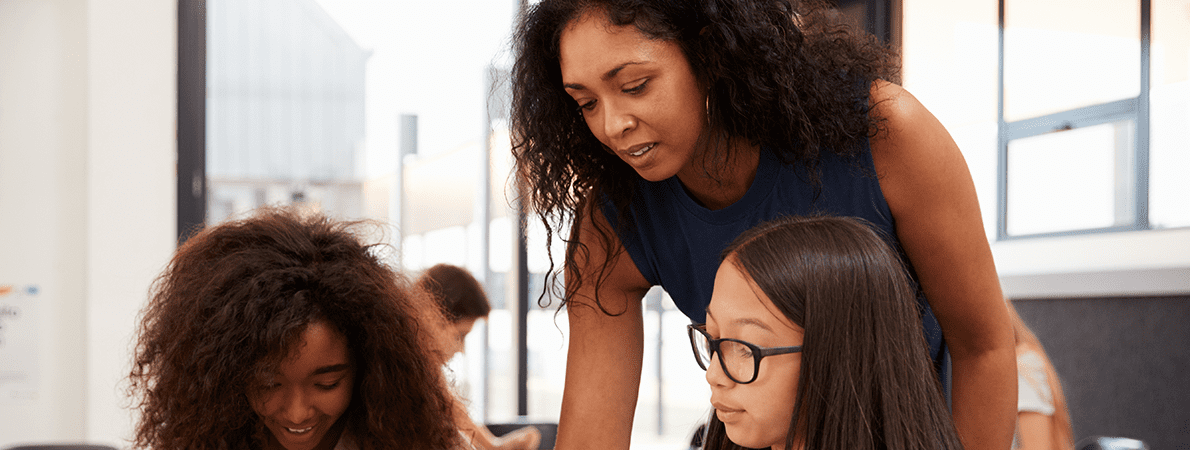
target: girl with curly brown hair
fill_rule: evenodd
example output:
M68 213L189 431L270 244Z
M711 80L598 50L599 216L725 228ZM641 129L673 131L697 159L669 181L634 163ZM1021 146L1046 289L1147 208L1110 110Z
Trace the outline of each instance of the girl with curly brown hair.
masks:
M1015 391L1013 335L969 171L956 144L938 121L914 97L896 84L896 55L872 37L837 24L825 2L777 0L541 0L522 17L514 38L516 55L512 76L512 145L525 202L542 217L548 235L569 228L563 300L569 314L570 342L557 448L627 448L642 366L643 327L640 301L650 286L661 285L694 323L703 322L722 248L743 231L778 216L820 213L865 218L887 233L915 279L923 328L939 378L949 384L957 429L969 448L1007 449L1012 439Z
M142 317L130 386L139 403L141 415L134 446L145 449L393 449L398 448L457 449L461 439L451 420L452 402L440 369L443 353L436 347L444 324L433 299L414 288L409 280L380 261L376 246L362 244L361 224L336 222L320 216L269 209L243 220L224 223L201 231L182 245L154 286Z

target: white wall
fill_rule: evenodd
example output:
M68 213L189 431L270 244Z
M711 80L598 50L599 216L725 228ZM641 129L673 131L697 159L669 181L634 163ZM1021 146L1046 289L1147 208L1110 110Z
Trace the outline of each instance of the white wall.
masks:
M84 422L85 372L81 363L85 358L86 212L85 156L87 136L86 91L86 64L85 1L78 0L0 0L0 102L0 285L38 286L36 309L28 304L18 322L12 320L2 332L9 338L4 350L11 359L15 353L30 354L32 359L18 367L31 378L0 384L0 448L7 443L56 437L73 440L83 438L83 429L75 424ZM23 330L34 339L20 342L12 338Z
M175 192L176 2L155 0L0 0L0 153L0 285L39 285L36 325L36 376L30 382L38 395L22 399L0 398L0 447L27 442L86 441L126 447L132 422L121 381L128 371L135 318L153 277L162 269L173 249L176 208Z

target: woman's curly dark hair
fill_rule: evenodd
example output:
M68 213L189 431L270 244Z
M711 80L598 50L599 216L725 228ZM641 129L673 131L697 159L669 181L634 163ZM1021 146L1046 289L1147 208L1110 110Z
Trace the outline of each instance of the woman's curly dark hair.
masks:
M246 219L217 225L198 233L181 246L162 275L155 281L142 316L129 388L142 414L136 430L135 447L146 449L226 449L261 448L268 433L249 404L247 393L261 377L273 372L299 341L306 327L314 321L326 323L345 337L355 369L354 391L347 410L340 419L346 421L345 431L361 449L419 448L444 449L456 447L459 436L451 419L452 399L444 381L436 336L444 322L432 299L380 260L375 246L362 244L362 223L345 223L280 209L266 209Z
M623 214L632 196L636 172L604 147L590 131L575 101L563 90L559 59L559 43L562 32L572 22L588 12L603 13L614 26L633 26L648 37L677 43L698 80L708 91L707 139L722 156L717 161L731 161L729 142L740 138L771 152L787 163L805 165L817 185L816 161L823 150L854 157L863 147L863 141L880 130L881 120L868 105L869 91L875 80L897 81L898 63L894 51L871 35L845 25L823 0L814 0L542 0L522 16L514 36L516 58L512 72L512 146L525 203L541 216L550 236L569 215L594 213L605 197ZM601 231L605 245L611 250L609 235ZM622 230L628 220L616 220ZM575 260L568 253L567 266Z

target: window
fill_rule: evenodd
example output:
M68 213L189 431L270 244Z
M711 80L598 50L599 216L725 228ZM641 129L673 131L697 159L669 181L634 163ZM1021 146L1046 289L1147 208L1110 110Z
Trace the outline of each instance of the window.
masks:
M1150 60L1150 85L1149 100L1150 110L1149 162L1150 222L1153 228L1183 227L1190 225L1190 182L1186 174L1190 169L1190 140L1187 132L1190 128L1190 0L1152 0Z
M1187 111L1187 31L1190 2L1183 0L1124 2L1112 0L1000 0L999 205L997 235L999 239L1076 233L1139 230L1190 225L1188 184L1176 175L1190 169L1186 149Z
M467 340L468 352L450 365L464 394L472 398L472 414L478 419L515 417L515 386L489 386L490 375L504 359L489 356L487 348L504 349L511 336L499 331L509 323L502 281L508 269L493 271L479 255L513 238L510 232L487 239L483 222L508 222L502 189L484 189L483 180L506 180L506 172L483 178L486 161L484 106L488 99L488 67L500 63L516 9L515 2L467 1L447 9L433 2L364 2L353 0L211 0L179 3L183 11L204 10L179 24L181 30L198 20L205 21L205 50L180 52L180 62L199 58L205 65L206 80L198 90L205 101L200 118L185 124L205 122L197 150L201 155L198 181L179 180L187 193L195 189L206 222L218 222L264 205L294 204L341 219L372 219L392 225L375 239L393 245L393 261L412 274L441 261L469 268L486 284L496 306L490 325L481 321ZM499 207L481 213L477 206L494 190ZM514 393L511 407L498 396L487 402L488 392Z
M1183 175L1189 169L1187 82L1190 47L1190 0L1114 1L1100 8L1097 2L1033 2L989 0L958 2L943 0L901 0L903 22L902 70L904 86L942 122L960 147L974 180L984 222L1005 295L1018 298L1157 295L1185 292L1190 282L1182 273L1190 266L1190 257L1180 250L1190 243L1190 186ZM1044 83L1050 78L1035 68L1012 66L1009 51L1040 51L1048 55L1066 51L1076 54L1081 50L1038 39L1009 47L1010 28L1001 43L1002 24L1012 28L1014 23L1051 36L1076 30L1102 36L1060 40L1066 46L1101 43L1100 60L1110 55L1125 61L1110 67L1084 58L1081 67L1141 73L1144 51L1125 52L1102 47L1122 42L1139 49L1143 30L1149 29L1149 76L1130 83L1132 95L1117 87L1104 88L1114 95L1068 95L1063 98L1016 99L1017 106L1001 105L1015 95L1050 96L1046 91L1028 91L1030 82ZM1068 64L1045 69L1065 74L1068 83L1092 83L1073 71L1068 56L1056 56ZM1038 25L1001 9L1014 5L1044 16ZM1116 217L1135 217L1145 210L1139 201L1124 201L1133 196L1147 201L1147 220L1120 220ZM1148 99L1148 132L1141 126L1144 108L1132 106ZM1041 169L1035 167L1057 157L1064 164ZM1012 77L1013 69L1031 73L1033 77ZM1067 115L1072 129L1051 132L1064 127ZM1075 212L1065 209L1074 204L1085 205ZM1099 10L1121 18L1108 20ZM1131 229L1114 224L1136 222ZM1031 59L1046 64L1045 57Z

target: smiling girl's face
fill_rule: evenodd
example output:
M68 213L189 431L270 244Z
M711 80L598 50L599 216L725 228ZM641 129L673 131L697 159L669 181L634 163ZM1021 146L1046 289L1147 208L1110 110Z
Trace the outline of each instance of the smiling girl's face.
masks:
M793 415L802 353L783 354L763 357L756 380L748 384L736 384L723 371L719 361L720 355L716 353L707 368L706 377L712 392L711 401L717 416L724 424L728 437L737 444L752 448L783 449ZM734 257L728 257L721 265L716 275L712 299L707 308L706 331L714 339L729 338L742 340L764 348L802 345L805 331L779 312L765 293L744 273L734 263Z
M260 380L260 386L248 395L250 403L273 437L266 447L271 448L282 447L288 450L332 449L338 441L344 427L338 420L349 406L353 391L354 368L351 363L346 338L325 323L318 321L307 326L300 339L295 352L280 363L272 379Z

